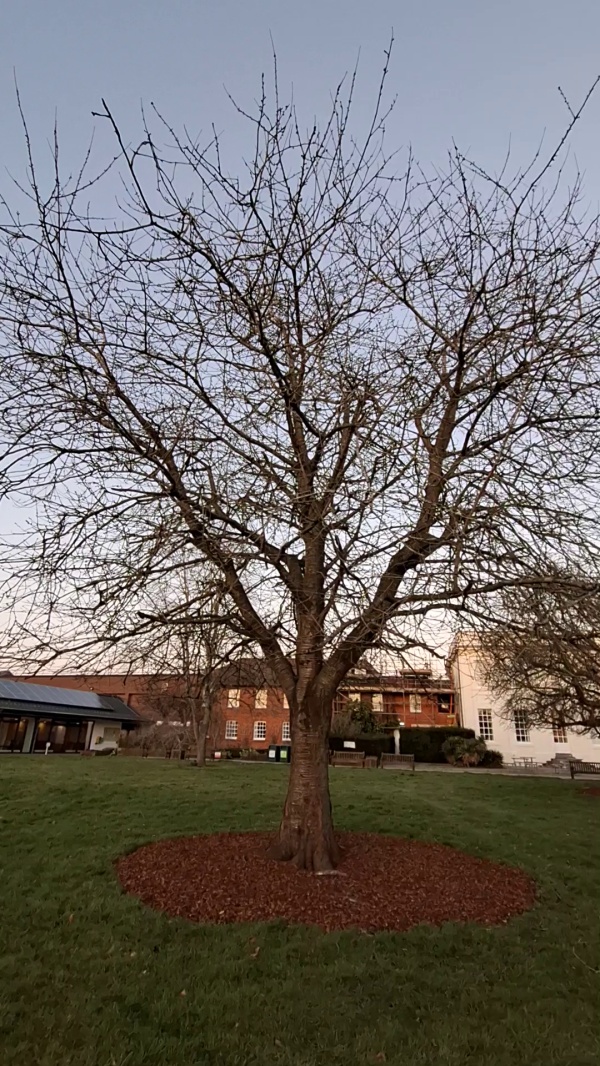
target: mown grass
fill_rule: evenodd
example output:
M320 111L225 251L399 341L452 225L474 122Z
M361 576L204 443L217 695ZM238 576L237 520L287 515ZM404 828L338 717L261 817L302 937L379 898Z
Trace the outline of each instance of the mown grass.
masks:
M287 769L277 766L221 766L203 772L166 762L11 756L0 759L0 1061L3 1066L343 1066L375 1062L434 1066L584 1066L598 1063L598 820L600 800L579 796L583 784L561 781L427 773L412 775L344 770L331 772L337 825L438 841L525 867L539 881L538 907L500 928L448 925L440 929L423 926L401 935L328 934L284 925L200 927L162 917L122 894L113 874L112 859L144 842L177 834L275 827L284 791Z

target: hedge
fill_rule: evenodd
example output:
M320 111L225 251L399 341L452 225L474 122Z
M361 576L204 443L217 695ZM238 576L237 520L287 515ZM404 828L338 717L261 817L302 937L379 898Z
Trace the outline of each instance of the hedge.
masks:
M459 736L470 739L475 737L475 730L458 727L416 727L400 729L400 749L403 754L414 754L416 762L437 763L446 763L442 750L443 743L451 736Z
M400 751L404 754L414 754L416 762L437 763L446 763L442 750L443 743L451 736L459 736L471 739L475 737L475 730L458 727L421 727L405 728L400 729ZM387 734L365 734L352 738L358 751L364 751L366 755L380 755L384 753L394 753L395 749L393 733ZM329 737L329 746L332 751L344 751L344 739L337 737Z
M351 738L357 751L362 751L368 756L375 756L379 757L382 753L393 753L395 749L393 736L389 734L376 734L371 733L364 734ZM329 747L331 751L339 751L346 750L344 747L344 739L336 736L329 737Z

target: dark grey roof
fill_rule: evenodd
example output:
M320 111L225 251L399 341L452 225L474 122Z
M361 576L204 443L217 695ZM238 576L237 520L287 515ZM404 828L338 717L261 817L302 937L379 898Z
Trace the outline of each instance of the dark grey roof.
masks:
M241 658L222 667L219 671L219 682L223 687L232 688L279 687L274 672L262 658Z
M113 719L120 721L138 722L142 720L140 715L118 698L92 692L10 680L5 678L0 678L0 712L60 715L69 717Z
M401 693L422 692L452 692L452 683L450 678L433 678L428 668L410 670L394 675L379 674L370 663L363 660L361 666L365 673L350 672L342 681L340 686L341 692L362 690L367 692L382 691ZM265 660L258 658L241 658L222 667L218 674L220 685L226 688L244 688L279 687L279 683L274 673Z

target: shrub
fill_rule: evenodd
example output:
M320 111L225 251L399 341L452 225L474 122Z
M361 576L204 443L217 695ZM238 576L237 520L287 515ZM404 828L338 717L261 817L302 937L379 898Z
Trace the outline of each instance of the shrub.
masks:
M484 753L479 765L485 768L499 768L503 766L503 756L501 752L494 750L486 750Z
M374 734L377 732L377 723L371 707L366 703L362 701L349 701L349 705L351 720L359 726L361 735Z
M335 713L331 728L331 735L343 739L354 739L359 736L369 735L377 732L377 723L370 706L365 702L358 700L349 700Z
M473 729L464 729L460 727L431 727L421 728L414 727L400 729L400 749L403 754L414 754L416 762L441 763L446 761L443 751L443 745L448 738L456 736L471 739L475 737ZM392 746L390 750L394 751L392 736Z
M442 747L442 751L448 763L455 765L472 766L478 765L481 761L487 749L484 741L479 738L469 738L457 736L447 738Z

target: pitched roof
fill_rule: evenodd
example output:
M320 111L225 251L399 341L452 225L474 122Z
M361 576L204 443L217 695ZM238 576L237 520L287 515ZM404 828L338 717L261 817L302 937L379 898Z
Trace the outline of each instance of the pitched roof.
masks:
M41 684L19 682L5 678L0 678L0 712L59 715L68 717L113 719L122 722L142 722L141 716L118 698L75 689L67 689Z

